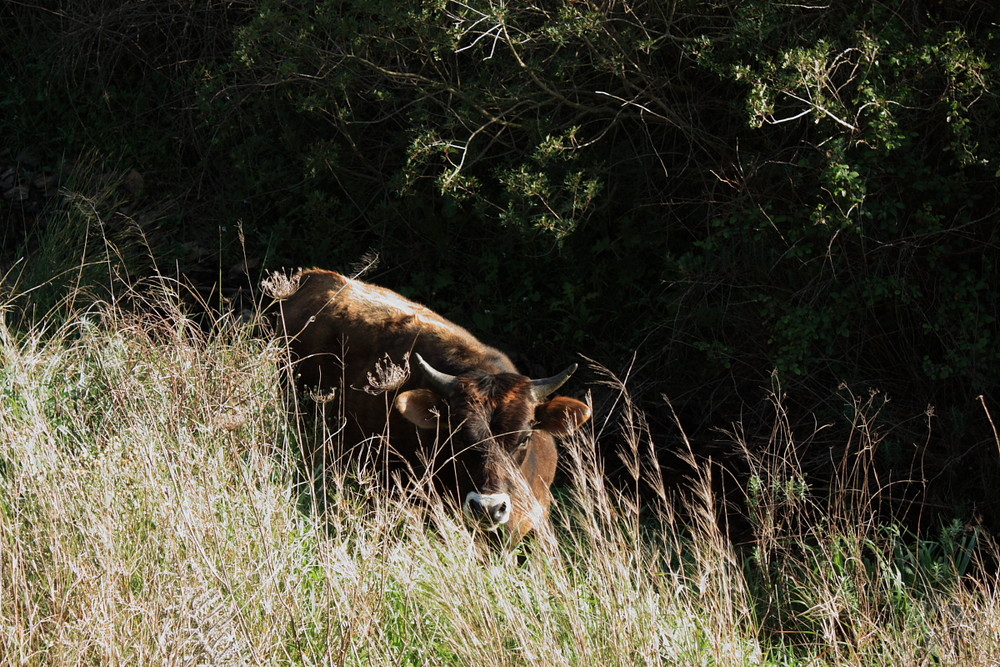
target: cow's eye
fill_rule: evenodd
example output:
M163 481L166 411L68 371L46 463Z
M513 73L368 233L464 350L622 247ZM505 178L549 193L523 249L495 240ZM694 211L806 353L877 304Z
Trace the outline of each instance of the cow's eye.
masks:
M532 436L528 435L519 442L517 446L517 450L522 451L526 448Z

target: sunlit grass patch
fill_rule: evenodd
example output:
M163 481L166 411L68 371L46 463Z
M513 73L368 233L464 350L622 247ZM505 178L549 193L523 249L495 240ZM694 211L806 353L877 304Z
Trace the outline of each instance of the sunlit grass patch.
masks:
M971 581L967 532L923 543L857 509L858 477L840 479L840 504L820 503L792 454L797 440L776 409L774 436L766 443L748 443L737 427L726 436L744 447L753 480L748 486L753 542L735 546L721 527L709 473L681 432L675 443L655 443L642 415L629 400L628 387L609 376L607 391L616 392L620 411L562 443L565 483L546 530L514 552L490 548L465 525L455 510L415 484L408 493L388 493L378 471L330 460L307 466L300 453L337 437L324 420L299 419L281 388L283 350L258 324L224 315L200 328L177 305L169 281L156 281L155 289L131 294L129 309L113 302L95 305L63 321L20 331L0 326L0 654L10 663L473 665L693 664L697 665L986 663L998 656L1000 607L989 575ZM665 488L653 462L652 447L687 449L693 473L682 488ZM615 440L635 484L609 485L597 454L596 438ZM301 396L298 413L337 409ZM855 428L868 456L878 432ZM983 536L974 553L996 553Z

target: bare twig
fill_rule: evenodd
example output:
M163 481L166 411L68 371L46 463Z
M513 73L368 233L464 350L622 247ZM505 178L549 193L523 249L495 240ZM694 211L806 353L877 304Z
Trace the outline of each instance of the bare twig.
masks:
M997 428L987 407L984 396L981 393L977 398L982 405L990 424L993 431L994 437L999 450L1000 448L1000 436L998 433Z

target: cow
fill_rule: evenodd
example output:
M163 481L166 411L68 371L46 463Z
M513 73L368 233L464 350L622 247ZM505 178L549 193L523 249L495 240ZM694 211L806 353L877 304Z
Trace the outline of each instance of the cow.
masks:
M341 387L342 425L346 443L373 442L384 445L411 469L423 468L434 451L444 454L432 463L437 485L454 494L466 517L481 530L494 531L503 526L508 539L515 543L542 523L551 503L550 487L556 472L558 457L555 438L572 433L590 418L591 406L572 398L553 395L577 369L576 363L551 378L531 379L519 373L507 355L478 341L471 333L431 310L392 291L327 270L309 269L292 276L298 289L278 302L298 385L328 389ZM393 380L387 366L397 371Z

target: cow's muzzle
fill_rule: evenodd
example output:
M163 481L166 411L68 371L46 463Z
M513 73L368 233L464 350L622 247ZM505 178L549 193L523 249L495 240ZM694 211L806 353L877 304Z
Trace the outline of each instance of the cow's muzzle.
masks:
M463 509L466 515L481 528L487 530L494 530L510 520L512 509L512 503L509 495L505 493L487 494L481 494L474 492L469 492L466 497L463 505Z

